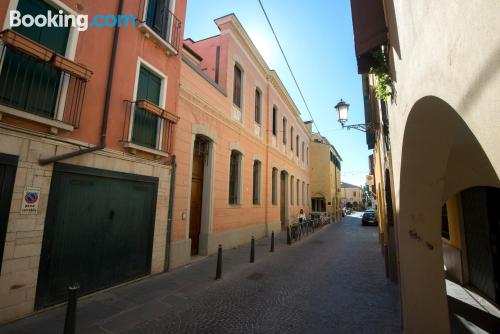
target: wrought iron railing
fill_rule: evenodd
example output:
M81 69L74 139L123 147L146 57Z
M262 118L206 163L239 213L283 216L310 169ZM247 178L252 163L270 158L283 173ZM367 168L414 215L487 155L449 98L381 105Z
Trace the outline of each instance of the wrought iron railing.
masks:
M173 153L174 132L175 126L178 120L177 116L145 100L131 101L125 101L126 108L126 112L123 131L123 142L131 143L148 148L161 151L169 154Z
M37 47L36 43L28 41L26 45L7 44L7 35L2 31L2 45L0 49L0 104L11 108L47 118L64 122L78 128L81 116L86 87L87 79L92 72L83 67L84 71L81 75L67 66L76 66L80 70L80 65L68 60L58 54L50 54L45 58L36 56L30 49L30 43ZM12 32L12 36L22 36Z
M174 14L168 7L169 1L155 0L157 1L148 1L147 6L143 6L143 13L140 13L140 17L144 17L143 23L153 30L157 35L167 42L179 53L181 38L181 29L182 25L181 20L177 18Z

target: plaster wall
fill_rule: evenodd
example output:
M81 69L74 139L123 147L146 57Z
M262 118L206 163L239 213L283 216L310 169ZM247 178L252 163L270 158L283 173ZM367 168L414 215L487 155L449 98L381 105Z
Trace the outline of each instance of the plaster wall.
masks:
M231 70L220 71L226 75L220 81L230 83L225 87L214 85L211 72L207 70L208 79L203 76L186 61L182 63L179 97L179 113L181 117L176 130L176 149L178 168L174 209L173 238L177 244L187 243L189 239L190 203L193 146L196 135L202 135L210 140L213 148L210 155L213 159L211 177L212 185L209 191L211 195L204 203L209 213L203 221L199 253L203 255L214 253L219 243L225 248L250 242L250 236L261 237L280 230L280 209L279 172L284 171L300 180L300 205L296 203L296 189L294 189L294 205L288 205L288 214L291 219L295 219L301 207L308 211L308 193L302 198L302 182L310 185L308 160L290 151L290 147L282 144L282 115L288 118L287 127L294 126L305 147L309 147L309 134L296 111L291 111L283 96L288 95L275 83L271 83L272 76L266 65L259 62L256 49L245 37L245 32L235 17L230 16L216 20L222 34L200 42L190 43L191 48L210 63L215 45L221 47L221 66ZM228 204L230 155L233 148L242 153L241 192L241 202L237 205ZM233 93L233 68L236 63L243 69L242 121L234 118ZM261 199L258 205L253 204L252 196L254 159L261 161ZM190 256L185 254L190 248L182 246L171 250L176 267L190 261ZM262 120L260 125L255 122L255 88L262 92ZM277 189L278 205L272 205L272 168L278 168ZM278 137L272 135L272 106L278 107Z
M404 332L448 332L449 328L445 288L443 279L441 242L437 220L439 209L446 199L461 189L474 185L498 185L498 176L500 172L500 152L498 148L500 125L500 34L499 2L494 0L482 1L425 1L413 2L393 0L394 15L387 15L391 48L390 53L395 82L395 99L388 107L389 112L392 153L395 207L398 230ZM454 153L452 148L460 138L472 138L461 129L463 123L477 141L485 156L477 161L476 168L467 164L467 154L471 154L468 159L478 155L477 151L460 150ZM418 174L407 174L408 163L414 163L422 172ZM418 143L427 149L414 150L404 143ZM409 157L410 153L422 152L421 163ZM415 234L433 246L432 249L411 236ZM455 114L447 111L437 100L445 102ZM437 97L422 104L416 103L427 97ZM385 1L386 12L392 7L391 1ZM420 118L412 113L425 113L426 117ZM459 173L452 169L458 166L463 167Z

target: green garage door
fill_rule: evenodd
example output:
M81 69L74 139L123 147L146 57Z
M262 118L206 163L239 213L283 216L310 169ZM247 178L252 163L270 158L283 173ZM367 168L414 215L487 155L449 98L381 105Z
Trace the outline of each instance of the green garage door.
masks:
M157 178L92 169L63 164L55 164L50 193L44 234L37 291L36 308L38 309L64 301L67 295L67 286L77 281L81 287L81 294L88 293L148 274L150 272L152 244L158 180Z

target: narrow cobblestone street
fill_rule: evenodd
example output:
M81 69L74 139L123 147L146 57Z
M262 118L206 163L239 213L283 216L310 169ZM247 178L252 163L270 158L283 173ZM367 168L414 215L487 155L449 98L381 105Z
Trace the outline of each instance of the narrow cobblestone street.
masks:
M387 281L384 275L382 258L378 252L376 227L361 227L359 218L348 217L340 224L331 226L300 244L248 267L203 291L190 297L190 307L166 314L137 326L131 333L162 333L171 332L194 333L243 333L247 332L280 333L399 333L399 317L397 288Z
M248 246L225 252L223 279L214 282L215 261L214 256L201 260L189 267L121 287L83 300L78 310L77 333L395 333L400 332L399 299L397 287L385 279L383 259L379 251L376 227L362 227L358 217L347 217L341 223L331 225L291 246L285 245L281 234L275 253L268 253L269 241L265 239L257 242L256 263L248 264ZM0 328L0 333L61 333L64 316L64 307L43 313Z

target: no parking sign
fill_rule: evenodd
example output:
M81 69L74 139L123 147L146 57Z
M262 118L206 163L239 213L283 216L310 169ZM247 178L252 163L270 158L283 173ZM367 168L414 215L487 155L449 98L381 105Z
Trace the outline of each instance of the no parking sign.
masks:
M38 212L39 203L40 199L40 188L30 187L26 187L24 191L22 201L20 213L23 214L37 214Z

